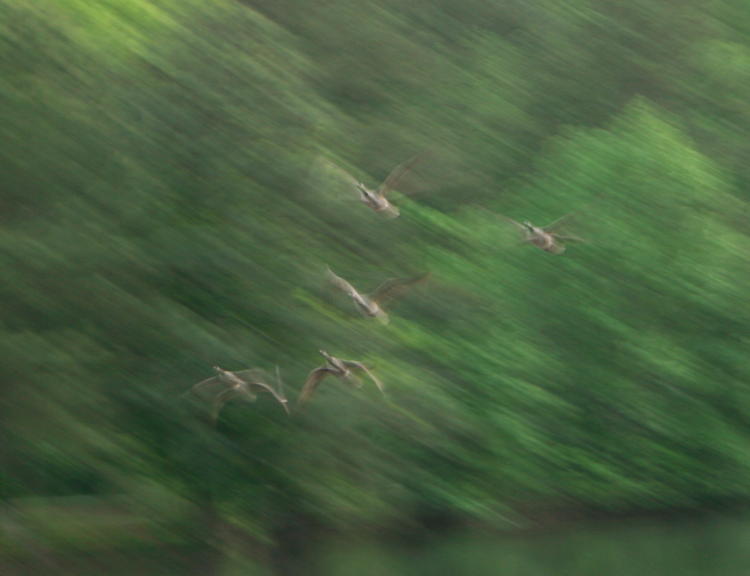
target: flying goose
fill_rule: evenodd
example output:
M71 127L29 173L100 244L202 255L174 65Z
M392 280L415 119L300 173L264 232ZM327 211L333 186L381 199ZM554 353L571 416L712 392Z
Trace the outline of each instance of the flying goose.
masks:
M362 386L362 382L357 373L363 373L371 379L384 395L384 386L380 381L365 365L360 362L348 360L342 360L329 354L323 350L319 350L320 354L325 358L326 362L321 366L311 371L300 393L296 405L301 406L306 403L317 389L321 381L328 376L332 375L347 381L354 386L358 388Z
M361 201L375 212L391 218L395 218L399 216L400 212L398 208L391 203L386 197L388 193L394 189L404 175L410 171L423 157L423 154L417 154L394 168L380 186L376 189L370 189L363 183L352 176L343 169L333 164L336 169L348 182L352 184L359 193Z
M246 400L252 402L256 401L257 395L252 388L264 390L272 395L281 405L285 412L289 415L288 400L285 395L278 365L276 369L276 389L266 383L268 379L265 371L258 369L250 369L233 372L225 370L218 366L214 366L215 376L206 379L194 385L190 391L195 394L204 389L213 387L217 389L212 403L211 418L215 423L225 404L235 398L242 397Z
M333 286L348 295L353 301L357 309L365 316L377 319L384 324L389 323L389 318L383 307L392 300L400 295L410 287L425 280L429 277L429 272L416 277L408 278L392 278L383 282L370 295L363 295L348 282L334 273L329 267L327 271L328 279Z
M545 251L555 254L562 254L566 249L565 242L586 242L582 238L562 232L561 227L572 214L568 214L543 227L534 226L530 221L519 222L503 215L500 216L511 223L523 233L523 242L531 244Z

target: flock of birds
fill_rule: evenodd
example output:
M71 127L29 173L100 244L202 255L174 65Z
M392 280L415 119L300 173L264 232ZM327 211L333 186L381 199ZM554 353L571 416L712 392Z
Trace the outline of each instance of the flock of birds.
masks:
M195 384L187 393L210 399L210 415L212 422L216 422L223 407L232 400L241 399L252 402L257 400L256 392L261 391L270 394L290 416L291 412L278 365L273 378L264 370L256 368L237 371L229 371L214 365L215 375ZM387 324L390 318L385 310L389 303L413 286L429 278L429 273L411 278L394 278L385 281L371 293L365 295L353 287L350 283L327 268L327 278L331 286L347 295L361 314ZM334 376L357 388L362 386L361 374L367 376L384 395L383 383L362 362L337 358L324 350L319 350L326 362L310 372L298 396L297 406L301 407L308 402L324 379L329 376ZM400 179L418 163L423 155L417 155L394 168L382 184L376 189L371 189L340 168L333 166L354 188L359 194L360 201L376 213L387 218L397 218L400 213L399 209L387 199L387 195L394 190ZM584 242L582 238L565 232L563 226L569 215L563 216L548 226L540 227L527 221L519 222L502 215L497 215L518 229L522 236L521 242L533 245L552 254L564 253L567 242Z

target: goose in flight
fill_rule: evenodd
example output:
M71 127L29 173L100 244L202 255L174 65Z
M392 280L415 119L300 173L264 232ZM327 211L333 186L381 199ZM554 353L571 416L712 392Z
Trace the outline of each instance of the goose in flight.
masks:
M321 366L311 371L299 395L297 402L297 406L302 406L307 402L317 389L321 381L328 376L335 376L344 380L358 388L362 386L362 382L357 373L363 373L371 379L384 395L384 386L380 381L365 365L360 362L348 360L342 360L329 354L323 350L319 350L320 354L326 359L325 363Z
M207 390L213 389L215 394L212 402L211 419L215 423L219 414L228 401L241 397L248 401L253 402L257 400L256 390L263 390L271 394L281 405L285 412L289 415L288 400L285 395L278 365L276 369L276 389L265 382L269 380L265 371L260 369L250 369L233 372L225 370L218 366L214 366L215 376L206 379L194 385L190 391L194 394Z
M356 290L350 283L335 274L331 269L327 267L327 275L330 282L334 287L348 295L353 301L357 309L366 317L375 318L384 324L389 323L389 317L383 307L395 298L401 295L409 288L429 278L429 272L416 277L408 278L395 278L389 279L380 284L371 294L365 295Z
M377 213L390 218L395 218L399 216L400 212L398 208L390 202L387 198L388 193L395 189L402 177L406 174L423 158L424 154L417 154L394 168L380 186L376 189L370 189L363 183L352 176L343 169L335 165L332 165L346 181L353 185L360 196L360 201Z
M529 243L545 251L555 254L562 254L566 249L566 242L585 242L585 240L577 236L569 234L561 229L562 225L572 214L568 214L543 227L535 226L530 221L519 222L508 217L500 215L502 218L511 223L523 233L523 243Z

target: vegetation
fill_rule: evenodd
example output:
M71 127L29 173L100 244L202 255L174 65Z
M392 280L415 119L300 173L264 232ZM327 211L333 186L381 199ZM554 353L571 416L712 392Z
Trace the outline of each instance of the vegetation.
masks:
M145 505L185 500L253 532L273 531L295 516L338 526L400 524L435 513L504 525L539 507L632 509L707 506L750 498L750 365L745 358L750 327L747 207L750 178L750 9L745 1L524 2L518 1L316 2L304 7L289 0L68 0L0 1L1 266L0 379L0 489L6 501L32 496L132 494ZM306 408L288 418L271 398L226 404L215 429L206 422L206 406L180 396L218 365L228 370L279 365L290 396L296 396L310 370L320 365L319 349L373 366L389 397L327 379ZM326 265L362 288L375 287L385 277L409 277L430 270L431 279L402 298L386 326L359 316L325 287ZM402 216L386 221L367 209L323 157L374 186L397 164L425 149L430 154L393 198ZM517 243L514 229L489 211L542 225L575 211L578 233L590 241L557 256Z

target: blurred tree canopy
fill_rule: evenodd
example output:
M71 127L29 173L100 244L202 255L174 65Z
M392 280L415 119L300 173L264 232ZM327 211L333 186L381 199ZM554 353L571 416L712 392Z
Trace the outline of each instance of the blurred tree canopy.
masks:
M615 508L702 506L750 497L750 426L747 189L750 178L750 5L741 0L695 1L428 1L151 0L0 0L0 261L2 265L0 337L0 484L3 496L119 493L150 483L267 528L285 514L303 513L330 523L404 521L433 510L497 523L533 505ZM358 392L326 380L307 410L288 419L270 399L228 405L214 430L198 406L179 396L217 364L231 370L279 365L292 395L321 361L318 348L372 364L387 387L387 401L367 386ZM326 265L366 290L386 278L431 270L433 280L404 298L385 327L358 317L324 290ZM395 165L422 149L431 153L415 173L423 192L393 196L403 215L383 221L358 203L354 190L318 161L325 157L374 185ZM480 207L543 225L574 211L578 233L590 241L558 257L516 243L512 229Z

